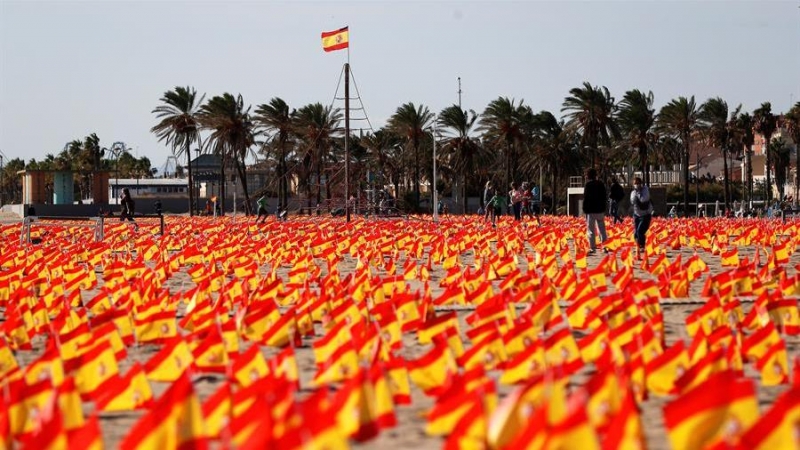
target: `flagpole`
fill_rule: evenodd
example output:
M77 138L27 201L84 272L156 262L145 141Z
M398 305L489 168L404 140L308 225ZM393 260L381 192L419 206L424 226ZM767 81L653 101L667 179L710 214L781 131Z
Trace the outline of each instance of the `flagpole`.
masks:
M351 219L350 204L349 179L349 164L350 162L349 147L350 120L349 109L349 47L348 46L348 61L345 65L345 86L344 90L345 100L345 134L344 138L345 160L345 184L346 214L346 222L349 223Z
M349 166L350 162L349 145L350 121L349 103L350 99L349 92L350 51L349 40L349 25L348 28L347 62L345 65L345 134L344 142L345 152L345 187L346 209L346 222L349 223L351 219L350 205L349 178Z

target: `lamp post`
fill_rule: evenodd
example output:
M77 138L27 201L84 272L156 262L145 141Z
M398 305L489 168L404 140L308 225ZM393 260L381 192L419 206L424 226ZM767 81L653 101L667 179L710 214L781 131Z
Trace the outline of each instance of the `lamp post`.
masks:
M199 215L199 189L195 196L195 181L196 175L193 171L191 166L192 164L191 158L189 156L189 165L187 168L187 179L189 190L190 209L189 212L190 216L193 216L196 211ZM196 156L195 160L197 160L201 153L201 148L195 148ZM208 192L206 196L208 199Z
M112 196L115 200L115 204L118 204L117 197L119 174L119 158L122 151L120 149L117 145L113 145L110 149L105 148L102 150L109 151L115 159L115 181L114 185L112 189Z
M2 207L4 198L3 194L4 188L4 167L3 163L4 157L5 155L0 150L0 207Z
M432 133L433 145L433 169L432 192L433 221L438 223L438 190L436 185L437 177L437 146L436 142L437 126L437 117L435 114L433 117Z

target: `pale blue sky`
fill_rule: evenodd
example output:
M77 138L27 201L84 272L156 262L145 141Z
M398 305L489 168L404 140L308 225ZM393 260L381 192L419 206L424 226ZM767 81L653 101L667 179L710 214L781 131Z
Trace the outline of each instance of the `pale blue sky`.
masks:
M618 100L629 89L653 90L658 108L675 97L695 95L699 103L716 95L749 111L770 100L774 112L785 112L800 95L800 1L384 1L94 1L0 1L0 148L9 158L42 159L48 153L57 154L68 141L96 132L105 147L121 140L160 167L170 152L148 130L156 123L152 111L164 91L189 84L208 97L226 92L241 93L246 103L255 106L280 96L294 109L313 102L331 104L347 51L323 53L319 33L350 25L350 61L368 115L377 129L404 102L428 105L435 112L458 101L457 78L462 77L462 106L480 112L499 95L523 100L536 111L547 109L559 116L564 96L584 81L607 86Z

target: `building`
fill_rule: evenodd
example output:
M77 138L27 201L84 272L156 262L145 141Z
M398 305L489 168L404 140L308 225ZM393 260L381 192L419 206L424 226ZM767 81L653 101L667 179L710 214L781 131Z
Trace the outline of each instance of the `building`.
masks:
M117 205L123 188L128 188L134 198L168 199L188 199L188 178L143 178L139 179L123 178L118 179L113 178L109 180L109 204Z

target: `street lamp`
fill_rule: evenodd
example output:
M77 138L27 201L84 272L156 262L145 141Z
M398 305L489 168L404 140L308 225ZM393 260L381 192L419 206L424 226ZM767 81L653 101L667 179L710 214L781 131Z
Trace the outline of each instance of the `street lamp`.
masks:
M4 167L3 162L5 154L0 151L0 207L2 207L4 198L3 199L4 183Z
M433 213L432 217L434 222L438 222L438 190L436 185L437 177L437 147L436 143L437 125L437 117L434 113L433 120L432 128L433 150L433 170L432 191L432 203Z

